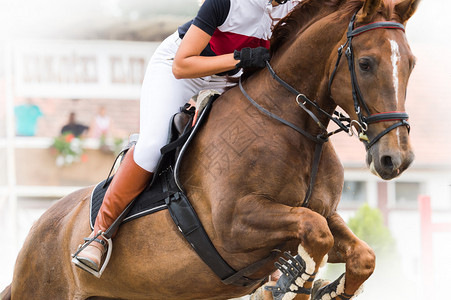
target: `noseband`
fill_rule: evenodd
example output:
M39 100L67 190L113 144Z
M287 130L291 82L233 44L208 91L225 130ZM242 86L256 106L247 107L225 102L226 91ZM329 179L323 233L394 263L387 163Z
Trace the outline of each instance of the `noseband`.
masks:
M369 150L379 139L392 130L400 126L406 126L409 133L410 131L410 126L407 121L409 117L406 112L400 112L396 111L371 114L358 85L355 69L354 60L354 55L352 45L352 38L365 32L376 29L397 29L405 31L404 27L402 24L394 22L377 22L354 28L356 14L354 14L348 26L347 37L346 43L341 46L338 50L338 56L336 64L329 81L329 91L331 91L331 86L343 52L343 49L347 46L345 53L347 60L351 78L352 90L352 94L354 102L354 108L359 120L352 120L350 125L354 124L358 126L360 140L365 143L367 150ZM398 122L387 128L371 140L370 142L366 134L369 124L386 121L398 121ZM361 106L363 107L367 116L364 116L362 112ZM352 136L352 129L350 126L350 133Z

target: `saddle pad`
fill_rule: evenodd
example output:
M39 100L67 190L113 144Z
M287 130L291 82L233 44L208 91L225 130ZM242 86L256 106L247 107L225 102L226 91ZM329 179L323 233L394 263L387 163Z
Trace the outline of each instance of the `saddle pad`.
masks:
M130 210L124 218L121 223L127 222L148 214L151 214L168 208L166 204L165 199L179 191L175 189L168 190L167 184L170 180L165 177L169 175L173 179L174 175L172 169L177 159L181 159L181 154L179 158L179 150L186 142L188 138L192 138L196 132L191 125L194 112L193 110L191 115L189 109L190 105L186 105L181 108L181 112L190 115L190 118L186 125L184 132L180 135L177 130L174 122L175 114L171 119L169 123L168 144L161 149L162 156L160 158L153 180L149 185L135 200ZM94 223L109 185L114 177L110 177L96 185L91 195L90 204L90 223L92 230L94 227ZM218 97L217 93L212 92L203 96L208 99L210 104ZM209 109L204 109L196 123L198 125L202 122L206 115L208 115Z
M127 222L145 215L154 213L167 208L167 206L164 201L165 195L161 193L161 187L158 188L159 182L155 182L151 189L147 189L136 198L132 207L128 214L125 217L122 222L123 223ZM91 229L94 229L94 224L101 205L102 205L104 197L108 187L111 182L112 178L110 178L105 186L105 180L97 184L93 191L91 195L90 204L90 223Z

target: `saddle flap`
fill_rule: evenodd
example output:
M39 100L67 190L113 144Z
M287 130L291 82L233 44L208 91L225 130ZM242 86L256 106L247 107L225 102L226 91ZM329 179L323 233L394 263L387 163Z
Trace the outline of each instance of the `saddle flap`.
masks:
M168 193L162 192L162 184L160 180L156 180L152 186L147 189L136 198L133 205L128 213L122 221L124 223L148 214L154 213L167 208L164 200L168 195ZM112 178L107 181L105 180L97 184L91 195L90 206L90 223L91 229L94 229L94 223L104 198L105 194L112 179Z

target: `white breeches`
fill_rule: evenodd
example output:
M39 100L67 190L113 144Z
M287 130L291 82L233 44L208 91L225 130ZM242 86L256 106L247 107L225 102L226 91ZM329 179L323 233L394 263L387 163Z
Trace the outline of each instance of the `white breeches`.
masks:
M134 151L134 159L137 164L144 169L150 172L154 171L160 157L160 148L167 143L169 123L170 118L188 101L201 90L212 89L222 93L226 87L236 85L227 81L225 76L217 76L215 75L192 79L176 79L172 72L172 65L175 54L181 41L176 31L161 43L153 55L148 65L142 87L140 103L140 132L139 139Z

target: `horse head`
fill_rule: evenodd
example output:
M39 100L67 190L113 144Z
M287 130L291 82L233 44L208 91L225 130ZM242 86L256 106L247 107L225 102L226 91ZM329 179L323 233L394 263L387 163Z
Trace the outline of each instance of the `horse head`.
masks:
M407 82L415 64L415 59L408 44L404 31L404 25L413 14L419 4L419 0L404 0L396 4L390 1L378 0L365 0L363 5L353 17L346 33L342 38L338 58L335 52L331 58L329 88L331 96L334 102L349 114L352 121L350 130L358 134L361 141L365 144L367 151L367 163L372 172L384 179L391 179L396 177L409 167L414 158L409 139L409 131L408 116L405 109ZM345 58L340 61L341 53Z

